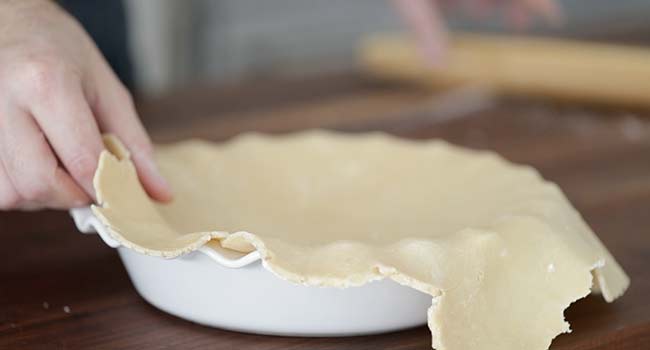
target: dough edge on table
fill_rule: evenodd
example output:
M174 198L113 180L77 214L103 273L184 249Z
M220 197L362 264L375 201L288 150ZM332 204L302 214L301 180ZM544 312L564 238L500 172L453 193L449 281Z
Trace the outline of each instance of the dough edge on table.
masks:
M94 213L108 229L112 237L126 247L147 255L172 258L194 251L211 241L218 242L222 247L242 252L259 251L264 267L284 280L309 286L352 287L387 277L399 283L432 295L434 301L428 311L428 323L432 333L432 346L438 350L473 349L547 349L555 336L570 331L569 326L562 313L571 303L593 292L601 292L609 303L624 293L629 284L629 279L604 246L560 192L557 205L558 212L539 217L508 218L487 229L467 228L440 242L416 239L397 242L389 247L368 247L358 242L336 242L320 247L296 247L292 243L241 231L232 233L217 231L182 233L174 231L149 198L140 184L128 151L115 137L108 135L104 139L107 150L102 152L94 179L94 184L99 205L92 207ZM344 270L331 263L317 268L331 268L332 272L311 273L302 267L304 255L309 254L317 260L332 258L333 254L351 250L359 252L355 261L357 269ZM439 260L448 261L447 272L435 277L440 281L438 286L427 280L429 271L415 265L439 264ZM286 137L315 137L326 138L337 134L320 131L310 131L287 136L254 136L265 142L275 142ZM446 257L415 264L408 259L424 247L430 249L424 260L436 253ZM557 266L533 266L535 257L545 257L552 249ZM477 258L458 257L450 251L477 253ZM389 142L402 142L392 137L375 134ZM536 319L526 322L531 310L535 311ZM504 287L508 288L511 296L502 297ZM137 213L137 221L128 221L132 213ZM115 194L126 192L127 201ZM543 278L533 274L552 272ZM563 241L563 233L571 237ZM296 255L296 248L305 250ZM505 332L506 336L493 336Z

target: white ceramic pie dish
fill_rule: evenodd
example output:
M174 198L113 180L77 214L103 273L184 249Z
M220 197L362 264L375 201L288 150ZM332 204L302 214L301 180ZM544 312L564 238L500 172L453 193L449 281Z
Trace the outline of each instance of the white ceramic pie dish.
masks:
M78 229L84 233L97 233L108 246L116 248L137 291L143 298L156 307L171 314L201 324L231 330L262 334L308 336L340 336L379 333L409 328L425 324L427 319L426 310L431 306L432 297L387 279L373 282L362 286L342 289L331 287L313 287L294 284L278 277L264 267L257 252L246 254L204 246L197 251L172 259L142 255L122 246L110 236L109 232L88 208L72 209L71 214Z

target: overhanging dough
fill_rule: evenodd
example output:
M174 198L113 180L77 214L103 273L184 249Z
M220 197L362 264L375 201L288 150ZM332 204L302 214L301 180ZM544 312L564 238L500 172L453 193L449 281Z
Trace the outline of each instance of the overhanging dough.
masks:
M562 314L570 303L589 294L593 286L610 302L622 294L630 283L626 275L555 184L543 180L533 168L509 163L493 153L468 150L439 141L407 141L379 133L349 135L320 131L311 131L284 136L244 135L224 144L190 141L158 147L156 156L162 172L174 188L175 200L166 206L152 202L141 187L127 151L112 137L105 138L109 150L102 153L94 181L99 204L92 209L120 243L141 253L171 258L193 251L211 240L229 249L245 252L259 250L265 267L286 280L307 285L347 287L386 277L434 296L437 302L428 310L434 348L439 350L506 349L547 349L555 336L570 329Z

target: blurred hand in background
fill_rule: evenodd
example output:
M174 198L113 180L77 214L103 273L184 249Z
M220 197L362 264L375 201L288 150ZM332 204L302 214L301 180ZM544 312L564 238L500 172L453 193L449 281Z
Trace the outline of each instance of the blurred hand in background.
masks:
M446 0L392 0L394 5L404 18L417 40L422 53L431 65L439 65L444 61L444 57L447 47L448 37L447 29L440 7L459 6L475 17L484 17L494 12L499 12L504 14L507 21L516 28L524 28L531 24L534 17L540 17L552 24L558 23L561 19L561 11L555 0L466 0L462 1Z

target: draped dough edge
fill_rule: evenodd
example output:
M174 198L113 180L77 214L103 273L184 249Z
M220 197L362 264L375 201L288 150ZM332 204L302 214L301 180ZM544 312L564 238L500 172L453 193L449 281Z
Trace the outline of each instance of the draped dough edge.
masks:
M222 239L228 236L228 233L219 231L205 232L200 232L189 234L192 238L186 245L179 249L173 249L153 250L142 245L126 239L124 234L118 228L111 224L111 221L105 216L100 208L106 209L110 207L104 199L106 195L103 190L102 181L102 174L106 174L112 172L116 172L113 176L123 176L136 173L134 165L130 160L130 153L116 137L110 134L103 135L106 150L101 153L96 172L93 180L93 184L96 192L97 200L100 206L92 205L91 208L93 212L100 220L107 229L111 237L117 241L123 246L142 254L153 256L168 258L174 258L191 252L197 250L213 239ZM149 210L149 214L157 218L155 219L164 220L154 211ZM144 194L144 189L140 189Z
M325 286L343 288L362 285L366 283L388 277L401 284L429 294L433 297L432 305L428 311L429 327L432 333L432 346L438 350L459 349L456 337L459 329L451 329L448 324L450 311L441 309L458 306L458 302L445 301L449 298L453 298L453 289L443 290L423 281L403 273L394 267L382 264L375 264L364 273L353 276L308 276L289 269L282 262L278 262L274 253L268 249L264 240L253 233L245 232L231 233L220 231L197 232L183 235L179 237L178 233L166 231L166 227L154 225L165 221L150 201L146 208L139 208L140 220L153 224L147 230L154 233L139 242L130 241L112 222L118 222L120 218L116 216L111 217L110 203L104 199L111 193L104 193L105 188L110 191L111 186L105 186L104 181L138 181L135 169L129 158L129 153L115 137L107 136L105 140L108 151L102 152L94 180L99 205L92 207L94 213L107 228L113 238L126 247L147 255L172 258L194 251L213 239L219 241L222 247L242 252L259 251L264 267L282 279L309 286ZM563 312L572 303L586 296L592 291L600 291L609 303L625 292L629 284L628 278L599 240L594 236L589 244L595 244L598 252L596 259L576 256L575 269L575 280L563 296L548 313L550 319L546 325L544 334L531 337L531 343L516 343L530 349L547 349L553 338L561 333L570 332L569 324L564 320ZM148 198L142 187L137 183L135 196ZM541 230L553 229L552 225L534 222L534 225L540 224ZM493 349L489 344L472 344L477 348ZM543 297L546 293L532 290L531 295ZM467 233L490 237L490 232ZM162 238L168 239L175 244L161 244ZM494 240L489 239L484 242L480 240L480 248ZM504 226L506 230L516 227L518 218L511 226ZM521 218L529 223L529 218ZM474 330L465 330L471 334Z

